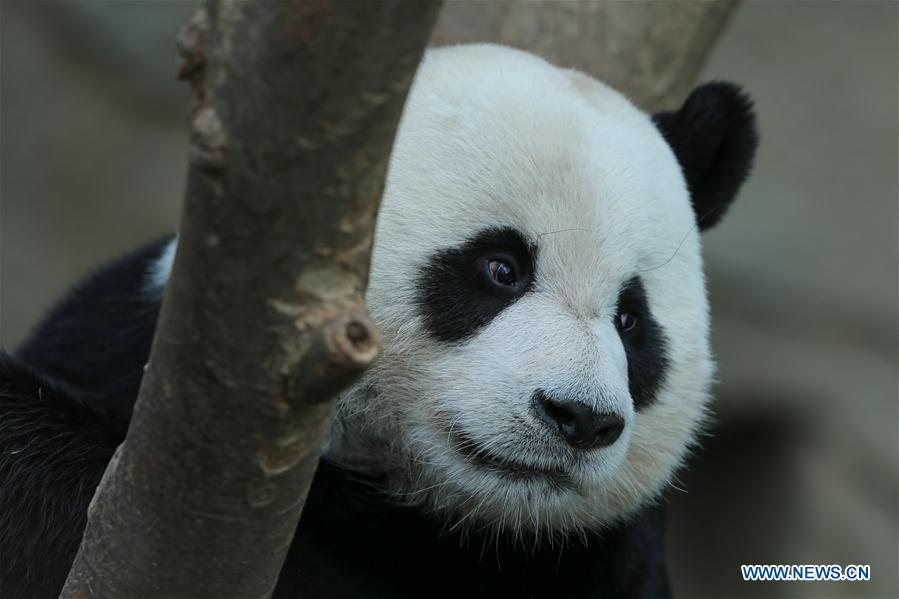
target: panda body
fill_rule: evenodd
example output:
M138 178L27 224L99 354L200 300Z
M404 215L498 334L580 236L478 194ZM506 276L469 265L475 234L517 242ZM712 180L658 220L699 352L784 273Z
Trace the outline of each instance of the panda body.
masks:
M663 597L670 594L665 570L663 511L657 500L688 451L704 419L713 369L698 231L720 218L748 172L757 140L749 102L733 85L712 84L698 88L679 111L647 116L614 91L580 72L561 70L527 53L488 44L430 50L421 64L398 131L377 226L367 303L383 337L383 355L359 382L340 396L336 418L274 596L378 597L495 596ZM87 504L116 446L124 439L177 244L171 237L158 240L100 269L68 294L13 357L0 354L0 597L55 597L65 578L85 524Z

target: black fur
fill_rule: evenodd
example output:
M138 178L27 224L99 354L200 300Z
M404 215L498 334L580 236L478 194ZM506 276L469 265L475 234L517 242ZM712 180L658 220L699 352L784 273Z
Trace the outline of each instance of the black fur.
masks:
M628 523L588 537L586 546L580 538L569 538L564 545L534 547L528 540L515 542L503 535L497 538L487 532L476 532L463 539L457 534L443 534L439 523L413 509L388 502L377 490L376 481L355 480L351 475L323 462L317 475L296 536L282 571L274 598L312 597L369 598L610 598L656 599L670 596L663 547L664 514L661 507L647 508Z
M146 287L149 266L157 260L173 236L168 236L154 241L98 269L75 287L36 328L30 338L17 353L17 357L50 378L65 382L85 402L102 404L105 411L124 421L129 419L150 347L161 302L161 294L149 292Z
M80 401L68 390L44 378L0 352L0 598L26 599L58 596L76 552L86 520L86 509L105 468L116 447L124 438L124 425Z
M631 331L618 331L627 354L629 390L636 410L646 407L654 400L656 392L664 380L667 372L669 361L667 353L667 342L662 328L653 317L649 307L645 289L640 277L633 277L621 289L618 301L618 314L628 312L636 316L637 322Z
M123 440L141 377L133 375L146 363L161 294L146 294L142 273L165 245L158 241L98 271L55 309L26 346L42 374L0 352L0 599L43 599L57 596L79 544L90 499L115 448ZM398 506L378 490L378 480L363 480L324 462L318 472L274 595L278 599L302 597L529 597L660 598L670 596L663 553L663 517L660 507L647 508L628 522L598 534L589 534L585 545L577 538L568 539L564 547L515 542L476 531L464 540L416 508ZM98 356L85 355L94 351L108 359L106 372Z
M750 98L736 85L725 82L715 82L696 87L678 111L657 113L653 117L655 123L672 148L684 172L699 227L704 230L718 223L723 216L750 172L758 142L756 122Z
M537 247L530 243L515 229L485 229L458 247L440 250L429 259L418 287L418 302L427 330L438 339L448 342L455 342L469 338L525 293L532 287ZM515 265L519 283L513 287L502 288L492 283L484 268L484 261L499 258Z

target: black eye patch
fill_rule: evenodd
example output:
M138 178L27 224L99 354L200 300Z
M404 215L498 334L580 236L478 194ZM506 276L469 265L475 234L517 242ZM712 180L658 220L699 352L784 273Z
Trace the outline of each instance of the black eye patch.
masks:
M658 390L665 378L669 363L667 352L667 342L662 327L655 321L650 310L645 289L640 277L634 277L623 285L619 295L616 323L621 322L623 315L628 315L636 322L631 328L625 329L619 327L619 333L627 355L629 389L636 411L652 403Z
M417 303L428 332L440 341L457 342L470 337L493 320L500 313L532 288L537 247L528 242L520 232L510 228L490 228L482 231L459 246L438 250L426 261L418 286Z

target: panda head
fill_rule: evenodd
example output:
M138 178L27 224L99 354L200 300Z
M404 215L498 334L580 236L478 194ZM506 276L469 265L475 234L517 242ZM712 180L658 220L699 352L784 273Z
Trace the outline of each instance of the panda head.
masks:
M698 87L679 111L648 116L605 85L583 74L557 68L530 54L500 46L474 45L430 50L421 64L396 139L377 227L367 302L383 337L383 355L361 381L342 396L325 455L346 467L384 477L397 500L425 506L452 523L552 534L602 526L649 502L666 486L687 452L705 416L714 367L709 346L709 320L698 231L718 220L749 171L757 139L749 101L732 85L720 83Z

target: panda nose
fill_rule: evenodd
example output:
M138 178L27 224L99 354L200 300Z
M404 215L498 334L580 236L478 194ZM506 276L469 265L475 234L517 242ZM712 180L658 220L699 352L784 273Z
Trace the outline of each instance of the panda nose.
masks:
M624 419L616 414L596 412L581 402L556 399L548 396L542 391L537 391L532 398L532 406L538 418L559 434L573 447L583 450L610 446L619 438L624 428Z

